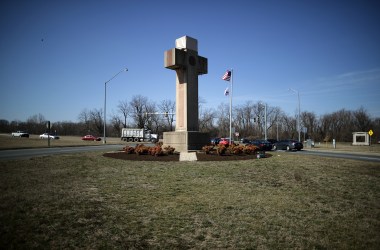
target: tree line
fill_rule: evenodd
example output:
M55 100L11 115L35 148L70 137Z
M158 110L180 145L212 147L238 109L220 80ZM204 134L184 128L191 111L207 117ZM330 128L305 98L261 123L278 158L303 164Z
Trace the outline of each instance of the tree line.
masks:
M318 116L314 112L304 111L300 113L301 140L312 139L319 142L332 140L352 142L352 132L366 132L372 129L375 133L373 137L378 142L380 127L380 118L371 118L367 111L362 107L356 110L349 110L343 109L330 113ZM267 138L278 139L298 139L297 115L291 115L285 114L280 107L274 107L259 101L255 103L250 101L240 105L236 105L233 109L232 125L236 133L234 139L246 138L251 139L263 139L265 132L265 125L267 129ZM116 112L107 118L107 136L119 137L122 128L144 128L158 134L161 139L164 131L173 131L175 127L175 102L171 100L164 100L158 103L150 101L147 97L138 95L129 100L119 101ZM51 132L62 135L82 136L89 133L98 136L103 136L103 109L83 109L78 115L78 122L66 121L55 122L51 124ZM202 99L199 104L199 128L201 132L208 132L211 137L229 137L229 105L223 102L216 108L206 108ZM0 132L5 133L10 133L17 130L25 130L32 134L38 134L46 132L46 118L41 114L31 115L26 121L14 121L0 120Z

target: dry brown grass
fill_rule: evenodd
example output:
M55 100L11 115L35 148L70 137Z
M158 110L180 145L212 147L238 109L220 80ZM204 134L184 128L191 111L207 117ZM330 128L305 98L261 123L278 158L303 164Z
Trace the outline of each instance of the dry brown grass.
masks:
M102 157L103 152L81 154L38 157L30 160L0 161L0 249L11 249L49 248L58 249L86 248L91 249L108 248L137 249L156 248L165 249L375 249L380 245L380 167L378 163L308 156L278 151L272 158L230 162L144 162L124 161Z
M0 134L0 150L3 149L31 148L48 147L48 143L47 139L40 139L38 135L30 135L30 138L19 138L13 137L9 134ZM82 141L80 136L62 136L57 140L50 140L50 146L53 147L76 146L101 145L104 142L100 141ZM119 138L111 137L107 137L107 144L124 144Z
M344 142L337 142L336 144L336 148L334 148L331 142L329 143L317 143L314 148L311 149L310 150L325 150L339 152L363 153L371 153L369 154L376 153L380 153L380 144L373 144L370 146L353 146L352 143ZM305 148L307 150L309 150L309 149Z

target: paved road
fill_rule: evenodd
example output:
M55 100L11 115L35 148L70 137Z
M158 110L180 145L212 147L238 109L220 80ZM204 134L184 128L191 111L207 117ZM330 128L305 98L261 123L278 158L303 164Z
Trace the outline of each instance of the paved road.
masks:
M50 155L59 154L67 154L85 152L93 151L114 150L118 150L122 148L122 145L101 145L97 146L91 146L69 147L62 147L40 148L27 149L5 150L0 150L0 160L4 160L25 159L29 159L33 157Z
M376 154L358 154L346 152L333 152L319 151L315 151L301 150L303 151L298 151L295 153L302 154L315 155L319 156L328 157L340 158L358 160L362 161L379 162L380 164L380 155Z

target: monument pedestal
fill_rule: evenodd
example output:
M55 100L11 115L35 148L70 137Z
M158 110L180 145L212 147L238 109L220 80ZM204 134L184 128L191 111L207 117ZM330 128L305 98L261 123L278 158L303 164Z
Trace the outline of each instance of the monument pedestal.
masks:
M172 132L164 132L163 135L163 147L170 146L176 149L175 150L175 151L182 152L186 152L194 150L201 150L203 146L207 146L210 142L209 135L210 134L196 131L174 131Z

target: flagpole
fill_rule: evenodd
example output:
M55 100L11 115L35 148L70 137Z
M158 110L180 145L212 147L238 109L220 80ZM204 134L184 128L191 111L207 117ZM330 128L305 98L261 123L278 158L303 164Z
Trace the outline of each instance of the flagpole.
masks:
M232 134L232 103L233 87L233 70L231 67L231 83L230 100L230 129L229 127L230 131L230 143L232 146L233 141Z

